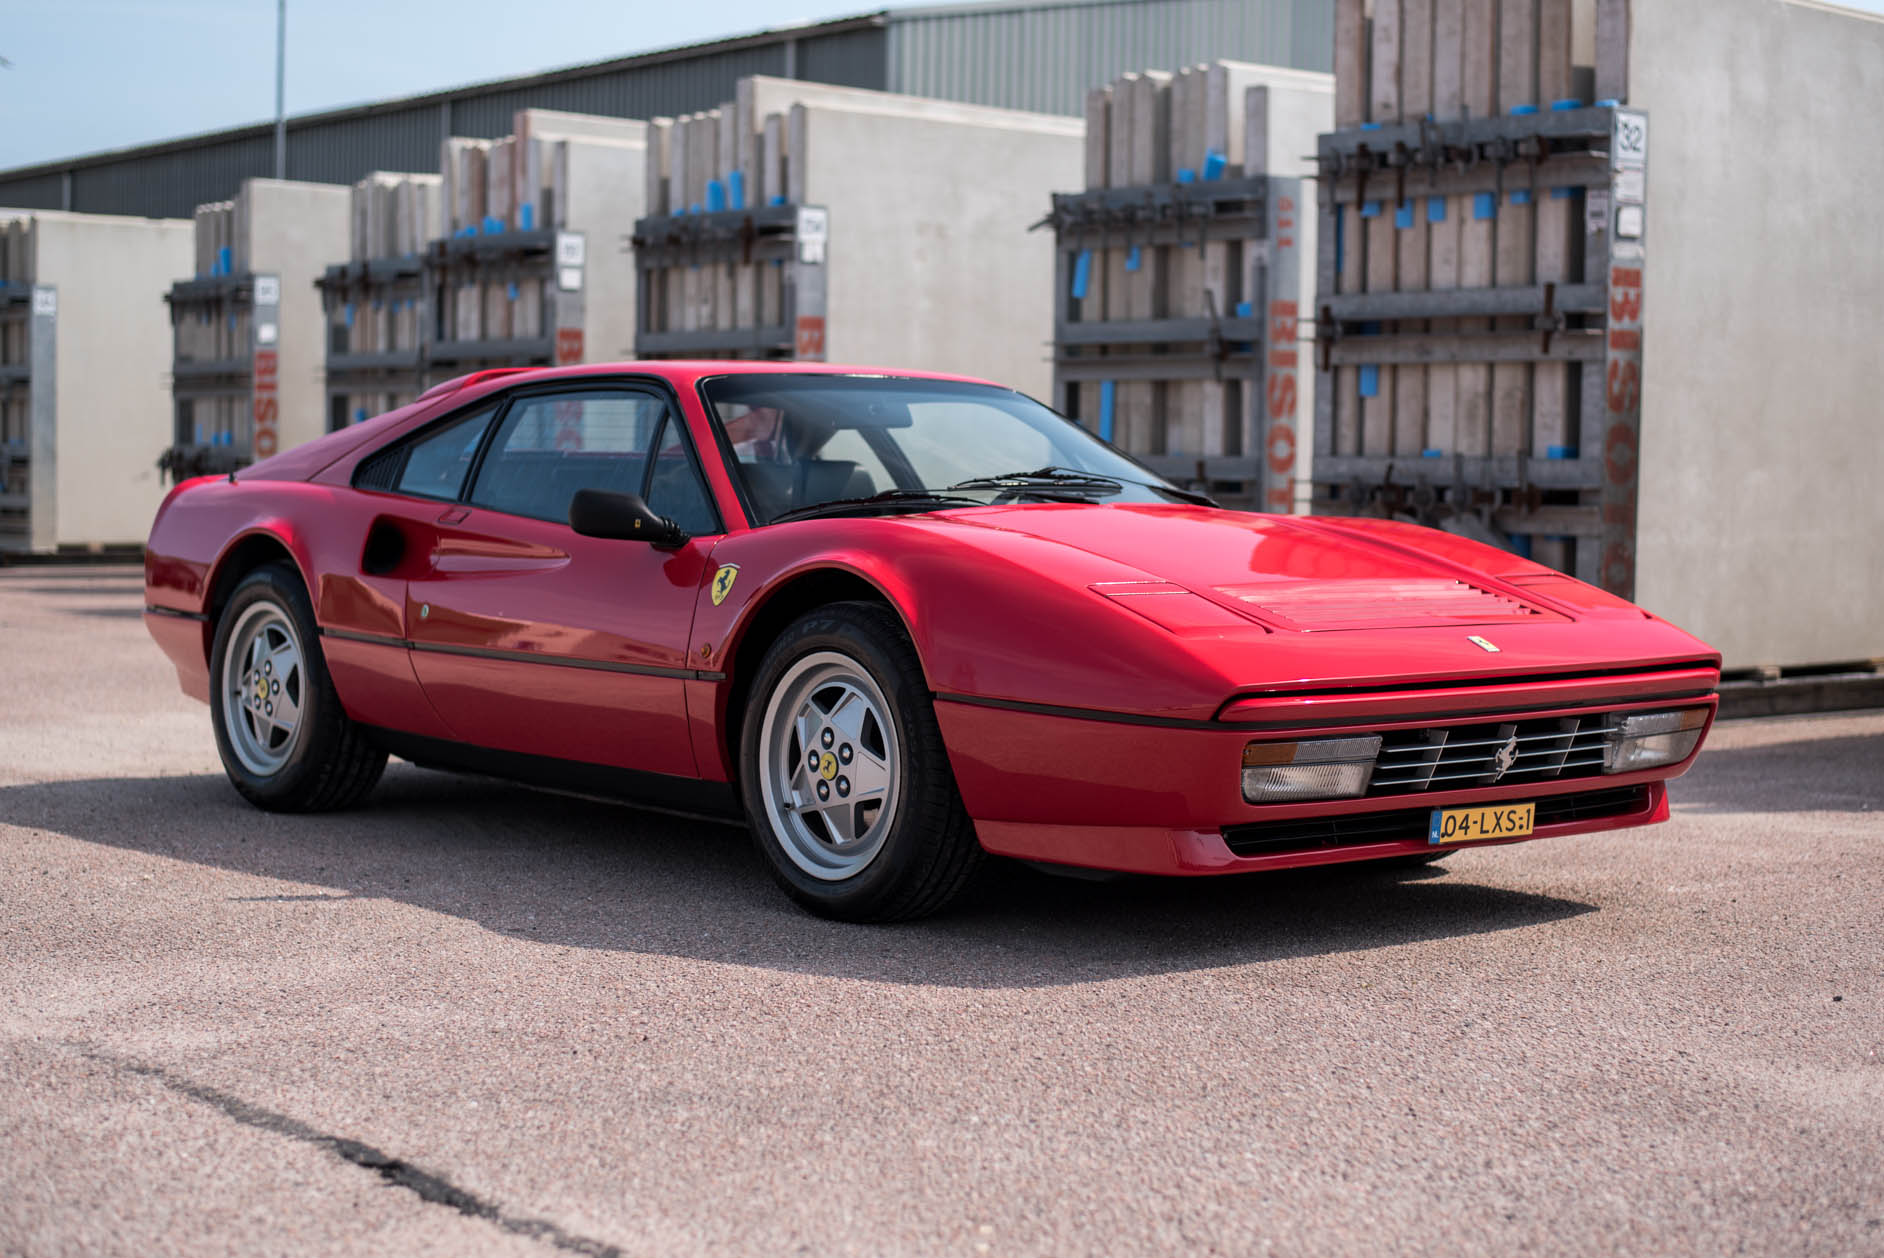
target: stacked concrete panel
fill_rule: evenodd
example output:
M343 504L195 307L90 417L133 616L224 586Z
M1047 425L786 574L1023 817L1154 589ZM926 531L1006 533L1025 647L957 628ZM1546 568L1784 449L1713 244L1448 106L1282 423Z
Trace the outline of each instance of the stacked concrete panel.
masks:
M352 186L349 259L358 262L383 259L418 260L427 246L441 201L441 176L426 174L375 172ZM426 307L416 286L392 291L373 291L329 314L345 326L344 338L351 352L368 354L418 350Z
M405 403L435 381L483 367L567 363L628 357L633 351L636 276L632 258L619 244L622 216L631 221L641 208L646 123L531 108L515 114L513 134L494 140L451 137L441 143L439 175L374 175L355 188L355 243L350 262L329 267L321 282L330 315L329 426L338 427Z
M1315 137L1331 120L1332 81L1325 75L1221 60L1183 68L1128 73L1087 93L1083 192L1056 195L1051 216L1061 256L1056 284L1056 403L1105 437L1177 478L1206 485L1225 502L1291 512L1298 497L1297 412L1305 410L1309 386L1297 362L1297 329L1312 268L1314 222L1305 211L1300 177Z
M1844 156L1875 147L1868 118L1883 101L1884 21L1824 5L1689 1L1631 6L1624 0L1339 0L1336 9L1337 130L1321 139L1316 508L1392 515L1484 538L1634 598L1722 647L1731 670L1884 658L1884 567L1873 556L1884 518L1874 486L1884 475L1884 443L1874 439L1876 353L1867 313L1884 287L1884 202L1869 166Z
M188 221L44 212L6 216L0 264L0 449L0 549L42 552L141 544L163 492L156 461L171 435L171 403L164 383L171 366L171 338L156 309L174 277L192 269L193 225Z
M173 284L168 295L174 338L172 385L176 411L174 441L164 463L175 477L230 469L317 437L326 429L322 381L326 328L314 280L349 235L350 199L347 188L321 184L255 179L245 181L234 200L199 206L194 219L196 275Z
M1423 0L1344 0L1336 9L1336 131L1319 145L1322 234L1318 343L1321 388L1315 463L1319 510L1402 515L1502 544L1626 594L1634 581L1620 519L1633 510L1634 482L1609 484L1592 436L1607 426L1635 432L1634 407L1609 407L1601 384L1609 373L1640 369L1639 339L1603 338L1612 283L1632 281L1639 298L1644 160L1614 143L1641 119L1622 100L1621 0L1471 0L1455 5ZM1617 231L1609 207L1627 210Z
M1052 379L1046 353L1052 333L1052 241L1026 230L1051 190L1079 178L1083 128L1077 120L756 76L739 81L734 98L719 109L651 124L646 176L648 217L635 226L642 287L639 350L643 356L726 355L812 359L958 371L990 377L1044 396Z
M444 187L441 234L449 241L541 242L553 235L580 238L582 281L606 298L558 321L557 306L583 306L578 291L560 287L568 277L560 266L541 266L522 256L508 257L490 243L447 245L444 252L460 260L441 292L443 339L464 342L533 340L559 334L558 362L627 357L632 352L635 275L632 257L612 245L606 225L618 215L640 213L647 125L641 121L532 109L516 113L513 134L494 141L448 138L440 150ZM604 247L588 249L591 234Z

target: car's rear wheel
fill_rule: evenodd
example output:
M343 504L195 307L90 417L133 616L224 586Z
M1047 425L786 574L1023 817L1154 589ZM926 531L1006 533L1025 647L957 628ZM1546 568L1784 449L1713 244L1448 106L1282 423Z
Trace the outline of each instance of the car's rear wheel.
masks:
M983 855L957 792L918 660L894 615L870 603L840 603L806 614L773 642L757 671L741 734L741 790L757 846L778 883L800 904L821 915L856 921L896 921L935 912L960 892Z
M329 810L354 804L371 790L383 772L387 758L345 714L332 687L319 646L318 632L309 600L297 573L287 565L273 562L246 575L231 594L218 621L211 656L212 719L221 760L232 783L245 798L268 810L295 812Z

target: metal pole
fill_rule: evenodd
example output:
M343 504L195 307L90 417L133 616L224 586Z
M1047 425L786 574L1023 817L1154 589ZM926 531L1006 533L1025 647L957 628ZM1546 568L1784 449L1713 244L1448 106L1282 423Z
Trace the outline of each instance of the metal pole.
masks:
M274 177L279 180L286 178L285 76L285 30L286 0L277 0L277 55L276 110L274 156Z

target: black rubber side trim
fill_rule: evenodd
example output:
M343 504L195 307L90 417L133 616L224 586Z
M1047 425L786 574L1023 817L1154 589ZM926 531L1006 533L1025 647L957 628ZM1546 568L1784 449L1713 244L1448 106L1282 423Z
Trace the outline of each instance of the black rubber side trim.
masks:
M743 822L743 810L734 785L483 747L363 725L364 733L386 752L424 767L491 776L539 787L602 798L717 821Z
M1024 712L1034 714L1111 723L1168 728L1223 731L1251 728L1241 724L1232 725L1216 721L1158 717L1118 712L1041 704L1021 701L939 692L932 697L936 701Z
M451 644L426 643L392 636L323 628L320 635L337 639L402 648L407 650L601 671L717 682L727 679L724 672L668 668L618 662L547 656L537 652L474 647Z
M151 615L158 615L182 619L203 623L207 623L209 619L208 615L204 613L194 613L156 605L146 605L144 609L145 613Z
M1226 732L1263 732L1308 728L1380 725L1404 721L1437 722L1466 719L1490 719L1527 710L1523 707L1472 709L1458 712L1426 711L1404 714L1340 718L1300 716L1288 720L1264 722L1237 722L1168 718L936 692L934 701L955 703L1073 719L1151 727ZM1547 711L1613 708L1624 705L1704 698L1714 693L1710 688L1621 700L1615 698L1577 703L1550 702L1534 706Z

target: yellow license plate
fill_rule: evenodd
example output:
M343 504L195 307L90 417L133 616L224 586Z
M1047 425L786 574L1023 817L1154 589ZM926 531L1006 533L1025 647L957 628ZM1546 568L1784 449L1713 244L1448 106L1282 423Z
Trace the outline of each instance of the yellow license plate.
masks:
M1437 809L1432 812L1429 825L1429 844L1446 844L1521 837L1531 834L1534 829L1534 802L1499 806L1446 809Z

